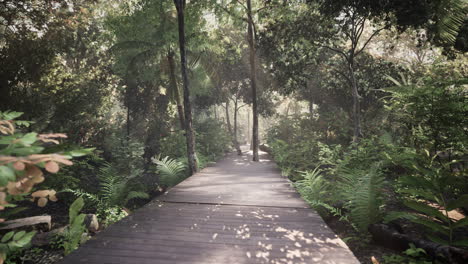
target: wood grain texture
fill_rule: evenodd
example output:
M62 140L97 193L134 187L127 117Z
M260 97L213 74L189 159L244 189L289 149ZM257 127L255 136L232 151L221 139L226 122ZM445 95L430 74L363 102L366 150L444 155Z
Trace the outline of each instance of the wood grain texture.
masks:
M61 263L77 264L82 263L142 264L151 263L211 263L215 264L230 263L321 263L330 264L341 263L352 264L359 263L352 253L324 222L298 195L286 179L281 176L274 163L263 152L259 163L250 162L251 156L246 153L241 157L231 154L213 167L207 168L178 185L165 194L97 235L63 260Z

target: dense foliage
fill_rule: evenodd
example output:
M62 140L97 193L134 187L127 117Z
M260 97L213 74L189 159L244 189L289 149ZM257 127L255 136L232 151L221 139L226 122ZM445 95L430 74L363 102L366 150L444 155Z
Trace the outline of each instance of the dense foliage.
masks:
M377 223L410 226L423 238L445 245L466 249L468 197L467 157L468 133L468 41L467 4L460 0L385 0L381 1L341 0L286 1L282 0L219 0L195 1L173 0L82 0L78 1L38 0L2 0L0 5L0 221L52 213L61 233L53 238L48 247L67 255L79 246L91 232L84 223L85 215L96 215L103 228L121 219L151 199L184 180L197 170L219 159L234 148L242 156L241 143L252 143L255 160L258 140L262 140L285 176L292 180L302 197L324 216L337 218L364 238L369 227ZM27 249L38 227L0 231L0 263L20 263L43 249ZM388 263L419 256L423 253L412 245L404 255L386 257ZM464 216L454 219L453 212Z

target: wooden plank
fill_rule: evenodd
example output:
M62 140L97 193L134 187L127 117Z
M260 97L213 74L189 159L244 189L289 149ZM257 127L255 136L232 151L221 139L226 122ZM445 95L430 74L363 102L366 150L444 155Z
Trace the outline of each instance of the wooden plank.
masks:
M285 179L281 177L273 162L263 158L261 163L252 163L245 157L230 156L212 167L206 169L172 189L167 195L146 205L131 215L100 233L66 258L61 263L119 264L136 263L140 264L153 263L171 264L178 263L277 263L341 263L352 264L359 263L349 249L326 225L320 217L301 200Z

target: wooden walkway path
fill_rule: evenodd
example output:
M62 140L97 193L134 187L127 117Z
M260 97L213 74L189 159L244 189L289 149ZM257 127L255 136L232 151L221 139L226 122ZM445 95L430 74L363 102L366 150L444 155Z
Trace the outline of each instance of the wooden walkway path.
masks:
M241 157L232 154L212 167L207 168L173 188L167 193L97 235L63 260L61 263L68 264L86 263L91 264L138 264L211 263L215 264L256 263L288 264L293 263L316 263L333 264L338 263L355 264L359 263L347 246L329 229L321 218L298 195L285 178L281 176L274 163L263 154L259 163L250 162L251 156L246 154Z

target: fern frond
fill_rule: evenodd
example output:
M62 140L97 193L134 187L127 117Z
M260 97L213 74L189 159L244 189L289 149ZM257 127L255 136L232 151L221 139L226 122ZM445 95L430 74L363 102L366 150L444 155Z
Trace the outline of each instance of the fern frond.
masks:
M382 205L381 192L384 182L384 178L380 170L380 164L374 164L368 172L362 170L345 168L341 169L339 188L346 202L346 206L350 211L350 219L359 231L366 230L369 225L378 221L381 219L380 206Z
M97 195L86 192L83 190L79 189L75 190L71 189L65 189L60 192L66 192L71 193L75 196L78 197L82 197L94 203L100 203L101 201Z
M444 42L451 45L454 45L456 41L458 33L466 18L467 10L466 4L464 4L463 0L446 0L440 2L438 12L437 11L436 32L437 36Z
M168 187L173 186L179 182L184 175L186 167L184 164L176 160L166 157L159 160L154 158L153 161L157 166L157 172L160 176L160 180L161 184Z

